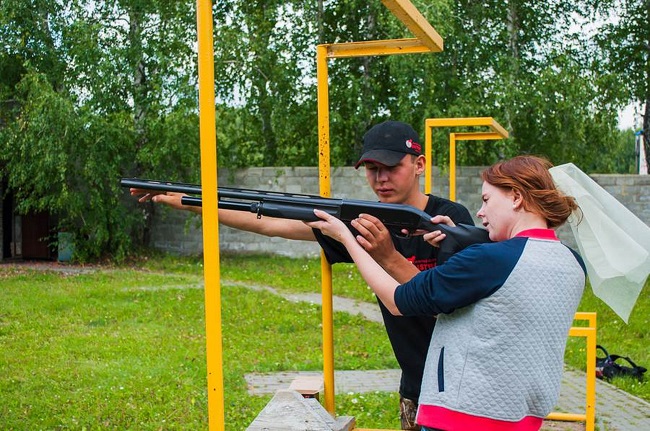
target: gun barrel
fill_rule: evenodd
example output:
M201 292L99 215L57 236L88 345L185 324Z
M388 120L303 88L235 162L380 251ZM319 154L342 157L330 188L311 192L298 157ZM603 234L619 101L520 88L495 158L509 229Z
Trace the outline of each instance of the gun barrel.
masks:
M320 209L346 222L350 222L363 213L374 216L390 229L405 230L412 233L418 230L434 231L439 229L448 236L440 245L440 255L446 257L472 244L490 241L487 230L469 225L460 225L453 227L442 224L438 225L430 222L431 216L423 211L408 205L355 200L326 198L322 196L218 187L218 208L250 212L261 216L308 221L317 220L313 209ZM200 185L126 178L122 178L121 186L146 190L179 192L189 195L201 195L202 191ZM180 202L185 205L202 206L202 198L197 196L183 196Z
M194 184L184 183L166 182L133 178L122 178L119 184L123 187L135 188L139 189L157 191L166 191L190 194L201 194L201 190L200 186Z
M250 189L244 189L223 187L219 187L217 193L220 201L224 199L259 201L268 201L310 205L329 207L339 205L342 200L313 195L265 191ZM122 178L120 182L122 187L136 188L144 190L176 192L194 195L202 195L202 190L199 185L186 183L167 182L143 179L131 178ZM198 201L187 200L189 205L200 206Z

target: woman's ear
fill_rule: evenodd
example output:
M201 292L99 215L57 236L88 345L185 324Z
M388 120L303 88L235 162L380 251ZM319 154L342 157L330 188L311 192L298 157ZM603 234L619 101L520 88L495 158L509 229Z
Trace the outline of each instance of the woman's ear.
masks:
M513 209L517 210L517 209L521 208L523 200L523 199L522 195L519 190L513 189L512 193L513 201Z

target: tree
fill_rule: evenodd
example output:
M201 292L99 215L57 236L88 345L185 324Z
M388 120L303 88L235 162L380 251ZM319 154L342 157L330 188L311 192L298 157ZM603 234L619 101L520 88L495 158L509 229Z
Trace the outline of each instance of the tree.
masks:
M6 126L0 132L0 164L22 212L43 210L59 216L59 229L69 229L77 239L76 258L96 258L106 254L122 258L131 247L131 238L142 238L148 218L131 209L129 213L118 202L124 191L119 189L119 177L133 175L178 177L182 172L187 176L182 180L190 181L198 177L198 143L194 54L192 49L195 38L193 10L184 2L154 2L134 0L100 2L22 2L9 0L0 6L4 54L14 61L3 76L3 96L15 101L12 112L6 116Z
M594 67L599 73L609 76L607 90L624 106L631 101L643 106L642 125L641 132L644 138L646 162L650 161L650 0L633 0L615 1L607 0L594 2L594 15L596 20L603 22L600 32L596 33L595 38L599 52L603 54L595 57Z
M314 12L310 9L303 9L304 2L275 0L271 1L245 1L217 2L215 12L215 67L216 89L219 101L218 124L224 130L217 130L219 137L219 161L228 166L248 166L313 164L317 161L315 94L311 85L315 48L315 34L311 23L305 16Z
M79 239L92 238L77 249L90 258L105 253L123 257L135 243L146 243L150 207L143 213L131 206L129 216L117 209L118 181L121 175L198 182L199 166L195 11L192 3L157 0L68 0L4 0L0 5L0 165L11 190L21 201L20 211L47 210L59 215L62 227L76 232ZM492 116L511 132L510 139L482 145L460 145L458 163L480 165L520 153L541 153L556 163L573 161L589 172L627 171L627 165L620 157L627 138L616 129L616 110L630 100L648 100L648 3L585 0L565 2L434 0L412 1L446 41L443 53L338 59L329 61L332 165L349 165L355 163L364 133L370 126L389 118L409 122L421 133L426 118ZM307 2L295 0L233 0L215 3L215 75L219 166L315 166L318 161L315 44L413 37L380 1L346 0ZM573 30L578 24L593 22L615 10L623 19L607 23L597 35L585 38ZM434 137L438 149L446 147L448 131L438 130ZM448 155L436 150L433 163L446 167ZM648 133L648 112L644 118L644 133Z
M492 116L510 131L510 139L481 147L467 145L459 148L458 158L463 164L490 164L498 158L523 153L534 153L547 156L555 163L578 161L583 168L607 171L607 153L616 137L616 110L612 100L602 93L598 76L585 66L585 47L588 42L579 38L579 34L572 30L589 8L586 2L550 2L511 1L506 3L497 1L481 2L458 1L453 3L453 28L445 37L446 45L441 57L444 66L436 72L443 82L444 98L438 99L450 117L463 116Z

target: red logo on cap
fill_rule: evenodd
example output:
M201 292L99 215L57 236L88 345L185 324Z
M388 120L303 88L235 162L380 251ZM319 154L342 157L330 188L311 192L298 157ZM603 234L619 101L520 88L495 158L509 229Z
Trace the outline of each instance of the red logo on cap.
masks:
M415 142L411 139L410 139L406 141L406 145L407 147L412 149L419 153L421 153L421 146L420 144Z

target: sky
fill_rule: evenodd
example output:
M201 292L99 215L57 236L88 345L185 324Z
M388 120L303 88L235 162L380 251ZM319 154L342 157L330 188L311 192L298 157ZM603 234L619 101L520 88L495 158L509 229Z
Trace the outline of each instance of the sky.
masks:
M641 127L641 112L640 108L635 104L631 104L619 112L619 129L624 130L631 128L637 128ZM635 107L637 108L637 112L635 114ZM636 118L636 123L634 122Z

